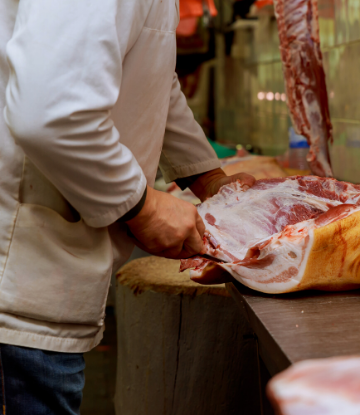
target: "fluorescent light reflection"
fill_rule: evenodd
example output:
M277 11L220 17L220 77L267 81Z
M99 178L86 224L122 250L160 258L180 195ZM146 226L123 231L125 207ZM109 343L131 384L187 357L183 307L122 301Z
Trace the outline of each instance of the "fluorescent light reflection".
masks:
M277 92L275 93L271 91L267 92L260 91L257 95L258 100L262 101L262 100L266 99L268 101L272 101L275 99L276 101L280 101L280 100L284 102L286 101L286 94ZM331 98L333 93L331 91L330 96Z

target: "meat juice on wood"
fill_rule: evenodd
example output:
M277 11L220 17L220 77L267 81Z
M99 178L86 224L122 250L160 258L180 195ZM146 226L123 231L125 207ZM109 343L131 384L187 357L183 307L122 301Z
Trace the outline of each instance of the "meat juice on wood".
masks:
M303 289L301 285L314 239L315 230L326 227L336 221L340 231L336 230L342 245L333 249L343 249L343 264L347 254L347 245L346 238L342 236L341 220L346 218L360 210L360 186L331 179L313 176L258 180L251 189L244 191L239 183L233 183L222 187L217 195L198 206L199 215L203 218L206 228L204 238L206 257L198 256L182 261L181 270L196 268L190 273L195 281L207 283L206 273L211 267L212 277L216 274L213 269L218 268L220 273L226 271L246 285L264 292L283 292ZM339 264L339 276L343 265ZM360 263L355 257L354 264Z
M318 176L333 177L328 148L328 141L332 139L332 128L330 117L328 99L320 45L319 33L317 0L274 0L275 14L277 19L280 47L288 106L293 125L296 132L306 137L310 146L310 150L307 159L312 172Z

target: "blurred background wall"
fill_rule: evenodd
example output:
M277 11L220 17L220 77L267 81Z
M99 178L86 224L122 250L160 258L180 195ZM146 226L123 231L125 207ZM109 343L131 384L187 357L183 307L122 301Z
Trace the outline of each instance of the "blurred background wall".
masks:
M285 153L288 148L288 132L291 125L285 100L284 86L276 22L270 0L260 0L251 6L252 0L215 0L217 15L210 18L210 24L198 21L195 37L178 35L178 73L194 115L211 139L234 146L241 144L256 153L277 156ZM334 133L334 142L331 148L331 157L336 178L360 183L360 0L318 0L320 33Z

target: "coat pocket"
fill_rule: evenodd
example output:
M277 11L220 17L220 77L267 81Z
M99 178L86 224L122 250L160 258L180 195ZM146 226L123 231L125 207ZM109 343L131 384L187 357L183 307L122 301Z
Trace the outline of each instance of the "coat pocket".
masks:
M7 261L0 285L0 311L43 321L61 323L101 325L103 321L106 298L110 281L112 262L112 250L107 228L92 228L88 226L81 220L74 223L66 221L63 217L51 209L37 205L23 204L19 208Z

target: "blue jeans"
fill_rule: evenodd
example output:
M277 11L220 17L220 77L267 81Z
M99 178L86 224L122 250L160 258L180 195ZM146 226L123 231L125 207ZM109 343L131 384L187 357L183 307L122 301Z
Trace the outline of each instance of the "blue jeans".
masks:
M84 384L84 372L85 365L83 355L79 353L66 353L52 352L9 345L0 344L0 415L72 415L79 414Z

